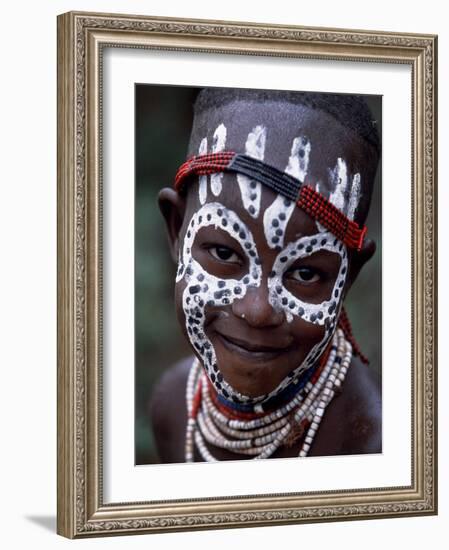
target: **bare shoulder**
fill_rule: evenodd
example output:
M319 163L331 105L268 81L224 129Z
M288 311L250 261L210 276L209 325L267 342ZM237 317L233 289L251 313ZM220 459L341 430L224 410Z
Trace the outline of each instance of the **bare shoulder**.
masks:
M313 454L317 455L336 454L353 454L378 453L382 451L382 401L380 380L372 367L363 364L355 357L349 369L340 394L336 395L328 407L313 448Z
M184 443L187 419L186 414L186 384L193 358L187 358L180 361L168 369L161 377L155 386L149 401L149 415L161 463L184 462Z

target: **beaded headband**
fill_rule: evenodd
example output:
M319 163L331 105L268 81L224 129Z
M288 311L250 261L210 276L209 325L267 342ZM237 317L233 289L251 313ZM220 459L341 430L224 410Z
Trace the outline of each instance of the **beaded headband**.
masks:
M250 156L229 151L193 156L180 166L175 177L175 190L182 192L187 178L193 175L203 176L221 172L228 172L239 173L259 182L296 203L298 207L331 232L348 247L360 251L367 231L367 226L361 227L346 216L327 199L310 186L304 184L299 180L276 168Z

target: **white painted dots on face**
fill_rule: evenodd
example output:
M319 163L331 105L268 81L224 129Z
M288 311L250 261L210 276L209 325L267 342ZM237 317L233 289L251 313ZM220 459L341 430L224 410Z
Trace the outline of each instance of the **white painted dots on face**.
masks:
M295 207L295 202L279 195L265 212L264 217L264 230L267 243L270 248L282 247L284 243L284 238L288 222ZM305 136L300 136L294 138L285 172L297 179L303 182L307 174L311 145L309 140Z
M242 174L237 174L237 180L240 189L243 206L253 218L257 218L260 210L261 190L261 184ZM262 161L264 158L266 139L266 129L263 125L258 125L249 133L245 145L245 154Z
M217 307L230 305L236 298L243 298L250 286L260 286L262 277L261 264L252 235L246 226L233 211L216 202L207 204L192 216L185 236L180 264L182 268L178 271L177 282L184 277L186 285L183 295L183 308L185 316L187 333L193 346L200 356L210 379L219 393L226 398L241 402L249 401L251 399L235 391L223 378L218 369L215 351L211 342L204 332L205 314L206 307ZM207 272L200 263L196 261L192 254L192 246L199 230L210 225L223 230L238 242L248 259L249 271L240 279L221 279Z
M341 304L341 298L347 274L347 248L330 233L304 237L293 242L280 252L276 258L266 283L262 279L261 263L252 234L236 213L219 203L209 203L200 208L192 217L188 225L181 254L177 282L184 277L186 285L183 295L183 306L186 322L186 329L192 345L200 356L205 369L216 390L227 399L240 403L262 403L281 392L291 383L296 383L300 374L312 366L325 348L333 334ZM286 377L268 394L254 398L241 394L226 382L219 370L214 348L204 331L207 307L218 307L229 306L237 299L243 298L250 286L259 286L267 283L270 304L276 309L284 311L288 322L295 316L307 322L325 327L324 335L321 341L312 348L303 362ZM338 254L342 259L331 297L319 304L308 304L290 293L284 286L284 274L297 259L309 256L321 250L326 250ZM221 279L207 272L192 255L192 247L199 229L212 225L223 230L238 242L248 259L248 272L240 279Z

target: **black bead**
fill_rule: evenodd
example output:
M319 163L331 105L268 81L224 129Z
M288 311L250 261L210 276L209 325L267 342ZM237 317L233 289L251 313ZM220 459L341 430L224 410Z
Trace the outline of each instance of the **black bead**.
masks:
M276 218L272 220L272 226L274 227L278 227L279 225L279 220Z

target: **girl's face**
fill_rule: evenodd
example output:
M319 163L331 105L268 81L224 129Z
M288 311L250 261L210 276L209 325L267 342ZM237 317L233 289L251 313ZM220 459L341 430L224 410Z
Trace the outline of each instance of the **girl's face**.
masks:
M181 234L176 292L178 316L187 336L218 391L227 398L238 402L263 401L282 390L310 366L323 351L332 335L340 308L348 270L347 248L330 233L320 227L293 203L263 187L257 188L260 194L259 213L250 212L242 199L242 192L235 175L225 174L221 179L222 191L218 197L211 193L202 198L197 190L191 192Z

